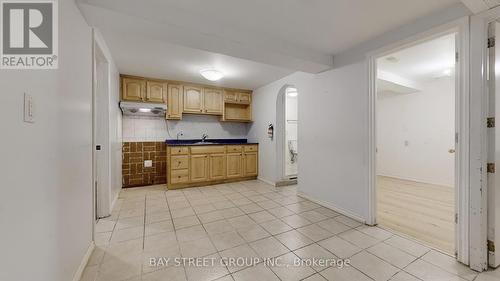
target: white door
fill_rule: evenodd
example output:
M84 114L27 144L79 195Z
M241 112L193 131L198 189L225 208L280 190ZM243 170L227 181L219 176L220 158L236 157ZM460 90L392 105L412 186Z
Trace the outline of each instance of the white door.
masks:
M95 44L94 51L94 111L94 133L94 185L95 219L106 217L110 215L110 170L109 161L110 157L109 138L109 64L101 50L97 44Z

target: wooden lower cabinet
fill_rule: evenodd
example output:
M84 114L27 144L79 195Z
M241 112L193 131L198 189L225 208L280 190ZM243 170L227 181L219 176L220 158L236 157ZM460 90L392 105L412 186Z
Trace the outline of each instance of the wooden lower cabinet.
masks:
M195 146L167 146L167 185L169 189L184 188L184 187L208 185L241 180L255 179L258 174L258 145L254 144L248 145L229 145L223 146L219 145Z
M238 178L243 176L242 153L231 153L227 154L227 178Z
M225 154L213 154L209 156L209 176L210 180L224 180L226 176L226 163L227 163Z
M204 182L209 180L209 156L207 155L191 155L190 158L190 181L193 182Z
M258 173L258 156L257 152L247 152L243 155L244 171L244 176L256 176Z

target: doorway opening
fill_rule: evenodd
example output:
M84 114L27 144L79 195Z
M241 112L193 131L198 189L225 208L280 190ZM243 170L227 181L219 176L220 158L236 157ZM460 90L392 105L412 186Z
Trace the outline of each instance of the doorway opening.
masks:
M377 57L375 124L376 146L375 166L376 186L376 220L379 225L416 239L436 249L451 255L455 255L456 249L456 177L457 164L456 151L456 122L457 118L456 85L456 33L450 33Z
M277 156L277 162L278 180L276 184L278 186L296 184L298 180L298 163L299 159L298 150L298 96L299 94L297 88L292 85L285 85L280 90L277 97L276 109L277 115L276 134Z
M285 170L284 172L285 178L293 179L294 177L296 180L298 173L298 105L298 93L297 89L289 86L286 90L285 105L285 125L284 127L285 131L284 156L285 154L284 165Z

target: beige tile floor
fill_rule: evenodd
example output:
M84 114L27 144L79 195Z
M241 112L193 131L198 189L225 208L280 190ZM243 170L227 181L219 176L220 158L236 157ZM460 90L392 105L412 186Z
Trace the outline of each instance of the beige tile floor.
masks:
M80 281L150 280L175 281L217 280L227 281L305 280L309 281L330 280L340 281L375 280L427 280L440 281L453 280L500 281L500 270L477 274L448 256L430 249L422 245L376 227L368 227L328 209L297 196L295 186L275 188L259 181L249 181L237 183L179 190L166 191L164 186L157 186L128 189L122 191L111 217L99 221L97 225L96 247ZM247 266L243 264L221 264L217 262L212 266L196 266L192 265L151 267L148 260L152 257L210 258L216 261L229 257L267 258L280 257L280 264L291 264L297 259L307 260L313 258L348 258L352 265L342 268L320 264L297 266L275 266L259 263L254 266Z

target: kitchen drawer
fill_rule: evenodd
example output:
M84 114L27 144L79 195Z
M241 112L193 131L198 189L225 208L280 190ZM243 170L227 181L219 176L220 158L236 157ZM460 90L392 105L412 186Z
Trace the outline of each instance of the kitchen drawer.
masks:
M190 148L191 150L191 154L200 154L219 153L225 153L225 146L213 145L210 145L206 146L194 146Z
M188 154L189 150L189 148L187 147L172 147L171 150L171 155L183 155Z
M184 169L180 170L172 170L171 173L170 183L172 184L181 183L185 183L189 181L189 170L187 169Z
M228 145L227 148L227 153L231 153L242 152L242 146L238 145Z
M187 155L185 156L172 156L171 159L170 163L171 167L172 170L187 169L188 169L188 157Z
M256 145L248 145L244 146L244 151L247 152L253 152L258 151L258 146Z

